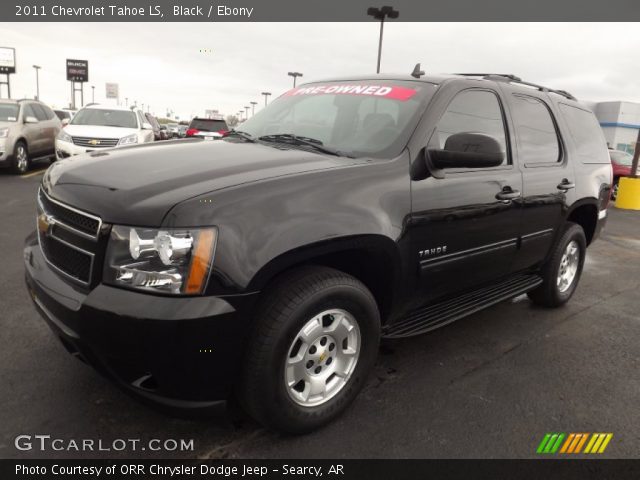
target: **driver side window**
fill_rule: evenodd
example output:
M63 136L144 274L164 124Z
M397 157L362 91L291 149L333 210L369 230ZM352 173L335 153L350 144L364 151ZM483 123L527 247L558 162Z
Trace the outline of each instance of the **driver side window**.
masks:
M466 90L459 93L451 102L438 123L435 131L429 142L429 148L436 149L444 149L447 140L451 135L463 133L479 133L491 136L499 143L504 157L502 165L506 165L510 162L507 153L505 129L502 111L498 98L494 93L483 90Z

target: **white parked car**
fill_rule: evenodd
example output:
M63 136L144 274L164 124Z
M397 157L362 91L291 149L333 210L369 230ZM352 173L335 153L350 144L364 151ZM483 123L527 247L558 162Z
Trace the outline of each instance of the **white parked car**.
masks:
M69 123L58 135L55 142L56 158L62 159L79 154L100 149L117 147L152 142L154 138L154 133L151 125L140 110L133 110L129 108L94 104L80 109Z

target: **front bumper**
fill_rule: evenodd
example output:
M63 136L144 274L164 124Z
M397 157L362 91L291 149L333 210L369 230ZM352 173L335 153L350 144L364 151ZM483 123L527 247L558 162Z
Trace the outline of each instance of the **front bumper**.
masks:
M185 409L220 407L229 397L241 367L250 310L258 294L224 297L171 297L145 294L100 284L89 292L82 291L66 282L48 265L33 233L26 240L24 251L26 283L37 310L70 353L91 365L129 392L143 399L172 408Z

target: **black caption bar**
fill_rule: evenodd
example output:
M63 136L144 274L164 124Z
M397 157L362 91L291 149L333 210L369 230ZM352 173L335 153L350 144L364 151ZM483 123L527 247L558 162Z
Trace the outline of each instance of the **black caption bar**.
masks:
M209 461L137 460L0 460L0 476L1 480L16 479L71 479L75 480L102 479L215 479L219 478L252 480L265 479L292 479L389 480L432 480L508 479L527 480L553 479L572 480L605 479L628 480L640 478L640 460L536 460L277 460L213 460Z
M0 17L3 21L88 22L125 22L129 21L148 22L227 22L250 21L261 22L292 21L337 22L372 21L366 14L367 7L389 5L401 11L399 17L393 21L427 22L432 21L572 21L640 21L640 3L636 0L482 0L348 0L325 0L319 1L291 0L131 0L127 2L106 0L33 0L11 1L4 0L0 5Z

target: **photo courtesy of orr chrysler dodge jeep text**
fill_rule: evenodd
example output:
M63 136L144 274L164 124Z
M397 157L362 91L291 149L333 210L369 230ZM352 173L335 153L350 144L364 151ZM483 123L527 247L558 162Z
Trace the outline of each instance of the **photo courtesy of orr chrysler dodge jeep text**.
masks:
M605 140L594 115L568 93L525 82L515 76L491 74L427 76L417 69L413 74L327 80L295 87L219 141L179 140L93 152L56 162L45 173L38 195L37 230L27 238L24 253L27 285L36 307L67 349L137 396L172 407L193 408L222 405L234 396L255 419L272 428L298 433L314 430L339 416L361 390L376 359L380 338L400 338L424 333L496 303L526 293L536 304L556 308L570 299L578 284L588 246L596 239L606 219L613 175Z

